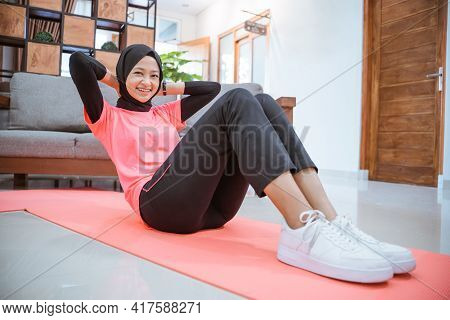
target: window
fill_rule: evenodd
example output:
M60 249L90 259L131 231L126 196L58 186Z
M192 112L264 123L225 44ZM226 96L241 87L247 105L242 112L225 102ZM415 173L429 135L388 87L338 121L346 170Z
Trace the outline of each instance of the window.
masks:
M251 41L245 40L238 44L238 49L239 55L238 53L237 69L238 73L237 75L238 79L238 83L245 83L252 82L252 62Z
M178 45L181 41L181 24L179 20L158 16L156 22L157 26L156 28L155 43L155 47L156 51L160 54L178 50Z
M62 52L61 69L61 76L66 77L70 77L69 62L69 58L70 60L71 53Z
M127 22L134 25L149 27L154 28L155 6L155 0L128 0L128 7Z
M253 54L252 59L253 63L252 74L252 82L258 83L264 86L265 82L265 69L266 55L267 53L266 48L267 36L260 36L253 39Z
M224 83L234 83L234 42L233 33L223 37L220 39L219 68L219 73L220 75L219 82Z
M88 17L92 16L92 11L93 5L92 0L67 0L65 3L65 12L67 13L76 14L74 15L88 16Z
M180 25L181 25L180 21L163 17L157 17L156 37L156 41L160 42L176 44L181 41L181 36L180 32L181 30Z
M116 46L117 48L121 48L120 47L119 41L120 35L118 31L99 29L97 27L96 31L95 44L95 48L98 49L102 49L102 47L105 43L109 42L113 42Z
M260 84L264 87L265 81L265 69L267 54L267 44L269 25L269 9L256 17L250 20L267 26L266 33L262 35L249 32L244 29L244 23L219 36L219 55L218 78L221 83L239 83L252 82Z

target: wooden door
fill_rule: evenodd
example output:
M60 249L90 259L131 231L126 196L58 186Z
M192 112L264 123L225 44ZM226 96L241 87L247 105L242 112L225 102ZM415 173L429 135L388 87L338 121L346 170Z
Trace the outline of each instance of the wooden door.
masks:
M437 73L441 66L445 71L445 43L447 12L446 0L365 0L365 30L364 53L365 59L363 67L363 123L361 153L361 168L369 170L369 179L374 180L432 186L437 186L438 175L442 172L443 134L443 81L444 77L426 76Z

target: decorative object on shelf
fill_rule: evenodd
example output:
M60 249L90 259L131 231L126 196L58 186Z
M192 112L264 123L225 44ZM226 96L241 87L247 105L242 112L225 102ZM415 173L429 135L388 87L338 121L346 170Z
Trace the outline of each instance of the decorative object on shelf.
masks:
M118 52L119 50L115 43L111 41L107 41L109 42L105 42L101 47L102 50L113 52Z
M174 51L159 55L162 61L164 78L171 81L175 82L182 81L184 82L196 80L202 80L202 76L199 75L186 73L181 71L182 66L192 62L203 62L200 60L194 60L184 59L180 57L188 51Z
M44 31L41 31L37 33L33 39L33 41L43 42L48 43L54 43L54 40L52 35L48 32Z
M60 21L56 21L38 18L30 18L28 22L29 33L28 36L30 40L35 40L35 36L40 32L48 32L52 37L54 43L60 43L60 34L61 28Z

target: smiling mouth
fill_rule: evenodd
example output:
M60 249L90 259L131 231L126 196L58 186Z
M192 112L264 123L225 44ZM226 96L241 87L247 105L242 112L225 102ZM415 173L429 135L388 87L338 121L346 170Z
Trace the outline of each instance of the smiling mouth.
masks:
M149 89L143 89L137 88L138 91L144 93L149 93L152 91Z

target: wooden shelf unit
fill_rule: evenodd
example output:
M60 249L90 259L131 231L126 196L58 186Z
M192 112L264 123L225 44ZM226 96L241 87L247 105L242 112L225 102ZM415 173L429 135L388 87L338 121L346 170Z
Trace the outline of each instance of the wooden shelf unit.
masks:
M62 4L63 0L28 0L29 6L32 7L41 8L56 11L61 12L62 10Z
M22 0L20 4L6 4L0 3L0 46L14 46L23 48L23 56L26 72L54 75L61 75L61 68L62 54L74 52L79 50L94 56L113 72L120 53L126 46L137 43L141 43L154 47L155 37L155 28L148 25L155 26L157 0L149 0L146 6L139 6L140 9L147 10L146 21L147 26L140 26L128 22L129 5L133 8L137 7L134 0L92 0L91 16L74 13L76 0ZM95 47L97 29L119 31L119 52L109 52ZM39 31L46 31L51 33L54 38L55 43L46 43L34 41L33 37ZM149 16L153 18L153 22L149 24ZM150 11L155 14L150 16ZM20 70L10 70L16 72Z

